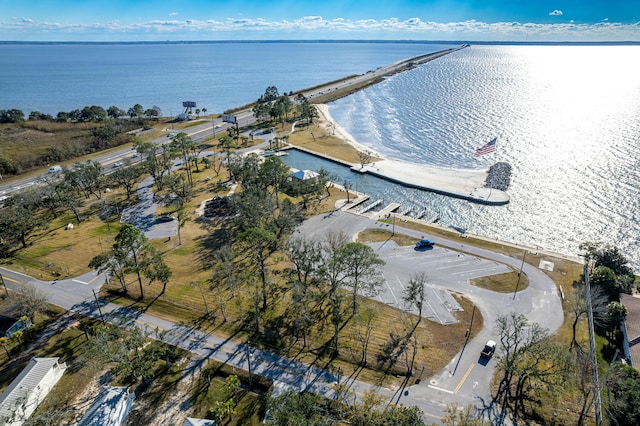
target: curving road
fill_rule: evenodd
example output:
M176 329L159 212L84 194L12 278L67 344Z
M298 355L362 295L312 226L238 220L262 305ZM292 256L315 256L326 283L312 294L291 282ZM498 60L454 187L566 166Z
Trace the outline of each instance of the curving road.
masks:
M410 406L416 405L424 412L429 422L438 422L446 405L454 401L460 405L472 404L485 411L491 402L489 383L495 367L495 360L485 361L479 358L480 351L486 340L494 337L492 325L498 316L511 311L519 312L553 332L561 325L563 318L561 303L554 283L543 272L526 263L522 271L529 277L529 287L516 295L500 294L471 286L466 282L470 276L483 274L486 268L500 268L501 263L519 269L521 260L462 244L459 251L460 242L428 235L396 225L396 232L419 238L426 237L435 241L439 248L430 252L416 252L406 247L398 247L393 244L377 245L376 250L386 262L384 273L387 281L406 282L412 273L424 269L426 264L441 266L449 261L456 264L440 274L433 265L425 271L431 277L437 277L435 285L468 295L482 312L485 322L485 329L472 340L439 372L423 372L425 378L421 383L397 390L375 388L392 402ZM308 390L333 398L331 385L337 381L347 383L355 395L361 395L374 386L349 378L340 377L336 373L253 348L248 344L231 341L153 316L100 300L100 311L94 295L104 282L105 276L93 272L71 279L49 282L40 280L0 267L8 287L13 290L19 290L20 284L29 283L44 291L51 303L74 312L100 319L103 315L109 321L126 318L125 325L135 325L152 331L156 328L167 331L165 341L190 351L203 359L210 357L280 382L299 390ZM296 232L314 238L324 238L327 232L343 232L351 236L364 229L388 226L364 217L339 210L329 215L320 215L305 221ZM415 262L416 254L425 258L423 262ZM484 414L492 420L495 413L489 411Z

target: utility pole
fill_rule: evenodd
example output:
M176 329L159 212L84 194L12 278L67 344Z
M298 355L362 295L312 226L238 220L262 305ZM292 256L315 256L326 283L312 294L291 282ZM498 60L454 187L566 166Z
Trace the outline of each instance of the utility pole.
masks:
M392 213L393 217L392 234L393 237L395 234L395 226L396 214L394 213Z
M4 287L6 296L8 297L8 292L4 278L1 273L0 276L0 282Z
M523 256L520 270L518 274L518 276L516 286L514 291L513 298L515 301L517 291L519 286L519 284L521 277L524 264L526 255L526 248L523 252Z
M249 381L249 390L253 389L252 388L252 371L251 364L252 352L250 348L250 340L247 340L246 347L247 361L248 365Z
M95 289L92 289L93 294L100 314L101 319L104 325L106 322L102 313L100 304L96 294Z
M600 426L602 422L602 413L600 389L598 373L594 327L591 293L588 271L588 264L590 260L588 256L585 257L584 272L586 299L587 303L588 323L590 343L590 354L592 365L594 385L594 401L596 422L596 426Z

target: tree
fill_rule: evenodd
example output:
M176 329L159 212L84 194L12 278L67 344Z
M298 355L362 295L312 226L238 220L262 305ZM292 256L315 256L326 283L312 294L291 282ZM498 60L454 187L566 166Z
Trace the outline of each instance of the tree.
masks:
M144 275L149 280L149 284L155 281L160 282L163 286L160 295L164 294L166 290L166 287L172 275L172 271L164 261L161 255L154 250L152 246L149 246L151 254L144 268Z
M343 316L342 304L343 296L340 291L340 287L346 279L348 272L346 262L343 260L344 250L341 249L348 243L347 236L341 233L338 234L330 234L323 246L323 262L318 270L318 274L321 280L327 283L328 288L323 293L326 297L333 330L332 343L334 356L338 354L339 349L338 345L340 328L342 322Z
M229 171L229 178L231 181L234 177L231 170L231 151L235 146L234 142L233 144L233 139L227 136L222 136L218 141L218 146L221 151L225 153L227 160L227 167Z
M288 251L290 260L295 266L295 270L297 274L298 281L306 285L309 279L319 268L322 260L322 255L321 253L322 247L320 243L314 240L301 237L291 238L288 244Z
M582 348L576 339L577 333L577 326L581 317L587 313L588 307L586 296L586 287L584 281L573 283L578 286L574 292L573 296L569 301L570 306L574 316L574 320L572 324L572 340L569 349L571 351L575 347L582 352ZM594 323L598 326L603 327L606 319L606 313L605 311L608 300L608 296L602 288L598 286L590 286L591 290L591 302L594 319Z
M98 273L107 272L109 277L115 277L121 286L124 296L128 295L126 279L127 268L129 263L126 251L121 250L116 252L112 250L108 252L99 254L91 260L88 266L89 267L98 271Z
M293 390L290 390L276 397L269 397L267 402L268 416L265 420L266 425L281 426L319 426L324 425L328 426L334 424L331 418L325 417L326 408L326 402L321 396L306 392L299 393Z
M6 353L8 359L11 359L11 355L8 348L9 338L5 337L6 336L1 336L0 339L0 345L2 345Z
M276 100L279 96L278 90L276 86L268 86L265 90L264 94L261 97L258 101L259 102L271 102Z
M444 411L445 416L441 419L444 426L483 426L483 421L478 415L474 407L470 404L465 406L460 409L455 402L451 404L448 404Z
M238 236L240 241L246 248L249 252L254 264L258 270L262 287L262 310L267 310L267 260L275 251L277 247L277 240L275 235L270 231L263 228L249 228Z
M513 312L497 318L496 325L500 338L501 348L497 356L502 377L499 383L495 399L502 404L502 414L506 415L510 411L513 420L517 421L526 414L525 402L534 400L533 393L544 390L551 393L564 381L564 372L569 364L568 352L548 339L548 330L544 329L537 323L529 323L524 315Z
M102 173L102 165L96 161L88 160L87 162L83 163L76 162L73 168L63 168L64 181L66 181L74 187L80 192L84 194L85 198L89 198L91 194L95 195L97 199L101 199L104 180Z
M26 284L21 286L20 291L12 293L12 299L19 312L33 322L35 314L45 312L48 308L48 303L46 295L39 289L31 284Z
M193 187L185 179L184 175L171 174L163 178L163 189L167 192L163 198L164 205L175 205L178 224L178 232L179 244L182 245L181 234L181 230L190 218L190 214L187 208L187 204L193 197Z
M136 274L138 280L140 292L140 299L144 299L144 292L142 282L142 277L147 263L146 260L150 251L149 248L148 240L144 233L133 225L126 223L121 227L119 232L116 236L113 246L113 251L115 256L121 259L127 259L127 272L132 272Z
M125 164L125 167L118 168L113 172L109 176L110 180L116 185L121 187L125 189L127 200L129 200L132 193L136 184L142 175L143 170L141 166Z
M617 363L612 366L610 377L607 384L608 405L606 413L612 425L627 426L634 426L640 424L640 372L632 367L621 363Z
M358 151L358 156L361 167L362 168L371 161L372 156L370 152L368 151Z
M276 203L276 207L280 208L279 197L279 193L282 187L291 174L290 169L278 156L269 156L264 161L260 167L259 174L265 185L270 186Z
M101 127L94 128L91 132L93 140L92 147L96 150L100 151L109 148L112 142L116 137L118 133L113 125L107 124Z
M7 110L0 110L0 123L18 123L23 122L25 117L24 112L18 109L11 109Z
M418 272L410 279L407 287L403 295L403 299L409 307L418 311L418 318L410 334L413 334L422 320L422 316L424 305L426 301L425 286L427 283L427 278L425 272Z
M609 325L612 329L620 326L625 320L627 316L628 312L626 306L621 303L616 301L611 301L606 307L606 313L609 320Z
M363 309L362 308L354 318L354 328L355 338L361 343L360 365L366 367L368 362L367 358L369 345L371 338L375 320L377 316L377 311L373 306L369 305Z
M46 228L50 224L48 220L36 211L23 205L12 204L0 209L0 239L1 239L11 244L20 243L23 248L27 248L30 237L39 231Z
M593 266L596 268L603 266L612 270L615 275L629 275L633 276L633 271L628 265L628 260L622 253L618 247L607 245L603 245L599 243L586 242L581 244L579 248L583 251L583 256L589 259L593 260Z
M590 282L591 286L596 286L602 288L609 296L610 300L617 300L619 297L619 291L617 285L616 275L614 271L608 267L604 266L599 266L590 274Z
M131 118L135 118L140 117L142 116L144 112L144 108L139 104L135 104L134 106L129 109L127 113L130 117Z
M380 267L386 263L375 253L372 247L361 243L351 242L340 248L341 252L340 256L346 267L345 274L344 285L351 288L352 296L352 316L356 314L357 308L357 299L358 293L363 292L369 295L376 295L380 287L384 284L384 280Z
M145 331L134 325L126 330L110 324L95 326L93 330L92 343L87 347L88 357L102 364L106 363L113 364L116 370L125 376L125 380L144 381L154 378L156 362L164 357L167 362L166 352L161 341L164 337L164 333L159 332L156 328L155 334ZM151 335L156 339L149 343Z
M107 110L107 116L113 119L117 119L126 115L128 114L123 110L116 106L110 106Z
M193 186L192 174L190 157L192 152L197 148L197 144L184 132L180 132L172 138L170 145L171 150L177 155L182 158L186 173L189 184Z
M226 379L224 384L221 389L223 394L222 400L218 400L214 402L213 406L209 411L209 413L217 424L222 424L225 419L232 416L235 412L237 393L240 386L240 381L237 375L229 375Z

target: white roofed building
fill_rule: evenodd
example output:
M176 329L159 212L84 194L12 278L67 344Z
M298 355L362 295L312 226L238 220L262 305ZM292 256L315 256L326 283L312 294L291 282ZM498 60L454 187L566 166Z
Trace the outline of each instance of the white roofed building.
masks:
M201 419L193 418L186 418L184 424L183 422L183 426L216 426L216 423L212 420Z
M123 424L130 410L135 399L135 394L129 392L129 387L103 386L99 393L79 423L79 426L119 426Z
M20 426L28 419L62 376L67 367L65 363L59 363L59 358L45 358L33 357L29 363L3 393L0 397L0 423L4 426Z

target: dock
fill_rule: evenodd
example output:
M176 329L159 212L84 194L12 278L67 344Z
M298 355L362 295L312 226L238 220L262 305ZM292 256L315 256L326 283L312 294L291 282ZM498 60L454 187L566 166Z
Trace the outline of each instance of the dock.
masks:
M374 215L372 216L372 220L376 220L385 218L400 208L400 204L393 202L395 203L391 203L381 210ZM381 202L382 204L382 200L378 200Z

